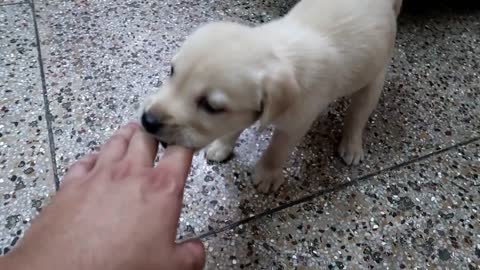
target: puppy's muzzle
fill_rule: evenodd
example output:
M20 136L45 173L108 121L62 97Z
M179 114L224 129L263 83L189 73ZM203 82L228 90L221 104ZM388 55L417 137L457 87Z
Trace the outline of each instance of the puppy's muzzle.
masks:
M147 132L152 134L155 135L159 133L162 129L164 125L160 119L159 119L153 114L149 112L145 112L142 114L141 121L142 125ZM161 144L165 149L167 146L166 142L160 141Z

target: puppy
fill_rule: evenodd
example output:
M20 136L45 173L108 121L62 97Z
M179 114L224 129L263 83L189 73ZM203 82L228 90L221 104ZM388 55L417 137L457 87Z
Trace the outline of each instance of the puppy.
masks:
M394 46L396 34L396 18L402 5L402 0L302 0L284 17L266 24L254 27L227 22L211 23L201 27L188 38L172 60L170 77L158 92L146 100L141 121L145 130L155 136L163 143L181 145L198 150L207 146L206 158L216 161L225 160L232 152L236 141L242 131L257 121L263 126L274 125L274 132L270 144L257 164L254 180L258 190L264 193L277 190L284 181L282 169L294 147L298 144L320 112L336 99L350 95L352 102L345 120L343 135L338 152L347 164L358 164L364 157L362 134L370 114L375 108L381 93Z

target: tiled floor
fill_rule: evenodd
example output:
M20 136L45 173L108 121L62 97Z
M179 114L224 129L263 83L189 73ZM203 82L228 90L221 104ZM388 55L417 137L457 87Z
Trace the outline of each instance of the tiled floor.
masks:
M267 142L270 134L257 134L255 128L243 133L234 159L225 164L208 164L200 154L195 159L185 196L185 206L179 230L179 238L199 236L208 244L208 269L280 269L369 268L472 269L480 268L480 232L478 219L480 189L480 10L454 10L436 7L432 12L419 15L406 13L400 19L397 47L382 100L371 121L366 139L368 154L366 162L356 168L345 167L335 153L345 102L341 102L323 114L294 154L287 169L288 183L278 194L267 196L256 193L251 184L252 165ZM220 0L198 1L187 0L141 1L34 1L34 5L18 1L0 1L0 180L0 255L14 244L32 218L47 201L67 166L80 156L99 145L121 124L134 117L143 97L161 84L167 72L171 55L190 31L200 24L214 20L234 20L253 24L267 21L284 13L295 1L274 1Z
M8 251L11 244L15 243L28 225L31 219L44 204L49 194L54 193L52 166L45 115L44 98L38 60L38 51L31 10L28 5L0 5L0 141L0 254Z

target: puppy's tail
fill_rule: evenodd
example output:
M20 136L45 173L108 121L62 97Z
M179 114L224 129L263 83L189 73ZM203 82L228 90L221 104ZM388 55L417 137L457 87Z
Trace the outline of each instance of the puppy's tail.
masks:
M402 5L403 0L394 0L393 7L393 8L395 12L397 17L398 17L401 11Z

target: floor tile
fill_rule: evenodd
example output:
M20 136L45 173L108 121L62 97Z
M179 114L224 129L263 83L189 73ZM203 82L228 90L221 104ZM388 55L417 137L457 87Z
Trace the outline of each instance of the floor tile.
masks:
M0 6L4 6L20 4L25 4L29 2L29 0L0 0Z
M207 163L201 154L195 158L185 196L185 207L181 223L180 236L187 236L211 230L323 189L436 150L479 135L480 125L479 80L478 69L480 58L478 11L463 12L441 11L422 16L406 15L401 18L397 49L381 102L370 122L366 143L368 148L367 159L361 166L350 168L344 165L335 153L341 126L341 118L346 102L341 102L323 114L294 154L285 171L288 176L287 184L278 194L269 196L260 195L252 188L251 177L253 162L268 142L269 133L260 134L254 129L247 130L241 137L234 159L224 164ZM259 3L244 0L230 1L130 1L108 1L53 3L49 1L40 1L36 4L45 66L46 80L51 109L58 164L60 173L77 158L98 146L121 124L135 117L143 98L160 86L168 71L170 58L189 32L202 23L219 19L240 21L252 24L270 20L284 13L296 1L270 1Z
M441 155L437 155L418 163L380 175L374 178L322 196L310 202L295 206L211 237L206 242L208 253L207 269L378 269L478 269L480 265L480 224L479 220L480 200L480 143L477 142Z
M48 200L48 195L54 192L54 186L46 123L38 58L31 11L30 7L26 5L0 6L0 81L0 153L0 254L7 252L15 243L29 224L31 220Z

